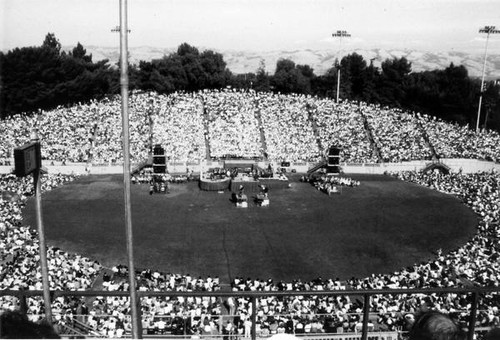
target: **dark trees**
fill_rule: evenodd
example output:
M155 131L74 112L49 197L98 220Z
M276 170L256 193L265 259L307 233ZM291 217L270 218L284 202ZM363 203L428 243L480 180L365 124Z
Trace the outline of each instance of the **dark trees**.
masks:
M402 57L402 58L387 59L381 64L382 71L378 80L377 85L380 103L384 105L388 105L400 107L405 95L405 90L408 80L408 76L411 71L411 63L406 58Z
M444 70L425 71L418 73L412 73L408 78L408 82L405 88L406 93L404 101L404 106L413 110L432 114L449 121L458 121L462 123L472 123L475 121L473 112L477 109L477 98L478 86L475 81L471 80L468 75L467 70L462 66L456 66L452 64Z
M271 82L270 77L267 73L265 69L265 65L264 60L261 60L260 63L259 67L257 71L255 82L252 87L257 91L261 91L263 92L270 91L271 87Z
M366 62L361 55L354 53L343 58L341 62L341 89L342 97L354 100L366 100L365 95L365 89L368 85L367 80L368 77L367 72L367 66Z
M184 42L178 47L177 52L149 62L141 61L139 65L138 84L140 88L165 93L181 90L188 91L194 91L206 88L218 88L226 86L230 82L231 75L221 54L208 50L201 53L194 47Z
M110 93L110 77L114 75L108 70L107 61L101 61L97 63L92 63L92 57L88 55L82 45L78 44L70 54L61 51L61 46L54 34L48 33L41 47L31 47L17 48L6 53L0 53L1 87L0 113L3 118L16 113L35 111L39 109L49 109L54 107L91 99Z
M311 94L311 81L315 76L312 68L308 65L296 65L292 60L286 59L280 59L277 63L275 73L271 81L275 91L283 93L294 93Z

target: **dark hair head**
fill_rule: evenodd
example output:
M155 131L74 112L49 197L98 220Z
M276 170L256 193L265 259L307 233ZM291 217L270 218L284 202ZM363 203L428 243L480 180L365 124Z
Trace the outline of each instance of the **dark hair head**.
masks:
M42 338L60 338L51 325L45 322L41 323L36 323L29 321L26 315L16 311L6 311L0 315L0 338L23 338L27 339Z
M431 311L422 314L417 318L410 332L410 340L458 340L462 339L462 333L457 326L451 319L449 316L436 311Z
M493 328L486 334L485 339L486 340L496 340L500 339L500 328Z

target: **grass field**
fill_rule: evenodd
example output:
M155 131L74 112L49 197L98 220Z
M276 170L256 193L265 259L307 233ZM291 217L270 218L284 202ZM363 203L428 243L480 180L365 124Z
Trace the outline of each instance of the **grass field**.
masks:
M362 182L358 188L344 188L342 195L329 196L294 178L290 189L270 191L271 206L257 207L251 203L248 209L236 209L230 201L231 193L204 192L199 190L196 182L172 185L170 195L149 195L148 185L132 185L132 212L136 269L149 268L175 273L208 276L219 276L224 283L237 276L290 281L294 279L310 280L317 277L346 279L352 277L363 277L373 273L387 273L432 257L434 251L440 248L447 251L465 243L474 234L477 221L475 214L454 197L385 176L371 175L351 175ZM96 259L106 266L127 263L125 236L122 180L121 175L85 177L43 195L43 209L46 234L49 244ZM35 226L34 201L30 200L24 212L25 223Z

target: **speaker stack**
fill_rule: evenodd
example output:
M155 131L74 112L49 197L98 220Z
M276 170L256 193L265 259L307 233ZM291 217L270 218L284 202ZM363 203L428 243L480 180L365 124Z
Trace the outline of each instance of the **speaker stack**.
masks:
M158 144L154 146L153 151L153 173L159 174L163 174L166 173L166 160L165 151L163 147L159 144Z
M329 149L327 157L327 173L334 174L340 174L340 160L341 148L333 146L329 148Z

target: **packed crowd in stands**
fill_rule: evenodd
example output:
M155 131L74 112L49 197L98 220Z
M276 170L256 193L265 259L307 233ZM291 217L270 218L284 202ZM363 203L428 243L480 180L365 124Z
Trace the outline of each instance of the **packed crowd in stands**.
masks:
M324 147L333 143L343 145L347 162L375 162L369 138L364 129L365 120L385 162L431 158L430 141L439 157L460 157L500 160L500 136L495 132L487 131L476 134L467 128L437 120L424 115L402 113L395 110L344 102L340 104L307 96L270 94L224 90L192 94L180 93L164 96L148 93L134 93L131 97L131 153L136 161L146 158L151 145L161 143L174 160L189 161L204 160L208 151L214 158L229 153L240 155L259 155L265 152L271 160L318 161ZM344 281L320 278L310 281L279 282L237 278L231 284L233 291L303 291L384 288L490 286L500 286L500 177L498 173L452 174L406 172L393 175L458 197L477 214L479 221L476 235L465 245L446 254L439 252L435 258L389 274L374 274L369 277ZM30 117L19 115L0 122L0 164L8 164L14 147L29 141L29 129L37 129L42 141L43 159L58 162L79 162L112 163L121 161L120 121L118 99L112 98L103 101L57 109ZM348 297L297 296L288 298L266 297L258 300L258 332L262 335L284 332L307 333L358 330L363 303ZM14 192L18 200L0 199L0 289L41 289L38 266L38 240L36 230L22 224L21 210L33 190L32 181L9 175L0 175L0 192ZM229 332L248 334L251 306L247 299L236 299L228 306L237 318L221 327L223 301L216 298L166 298L150 297L142 299L143 327L152 333L183 332L194 334L209 334ZM463 295L414 295L375 296L371 301L370 327L380 330L404 329L422 307L453 314L464 323L472 305ZM127 298L97 297L90 303L57 297L53 303L56 319L61 322L85 313L85 322L100 334L119 337L130 331L130 304ZM48 254L51 289L87 290L104 271L100 264L86 257L49 247ZM188 275L168 274L145 270L137 273L140 291L217 291L222 286L218 278L194 278ZM478 313L478 326L500 326L499 294L487 294L481 298ZM114 268L112 277L104 275L103 289L113 291L127 291L126 270L121 267ZM42 190L48 190L73 180L75 176L45 175ZM42 313L43 305L41 298L28 298L29 314L36 318ZM1 297L1 310L16 309L19 302L13 297Z
M1 211L0 220L0 289L25 290L42 290L41 273L39 267L39 243L36 230L22 224L22 215L21 210L24 206L28 197L33 194L33 184L31 178L20 179L13 175L0 175L0 192L9 192L15 194L12 199L0 199L0 207ZM54 290L86 290L91 287L95 278L100 271L101 267L97 262L81 255L68 253L58 248L50 247L47 251L47 256L50 288ZM75 176L47 175L43 176L42 191L50 190L74 179ZM40 298L29 298L27 303L30 313L37 315L43 314L43 304ZM16 298L8 297L2 297L1 302L2 309L6 310L17 308L18 302ZM58 299L54 303L55 310L63 310Z
M258 104L257 108L260 114L264 131L267 150L270 159L274 161L318 161L320 153L311 122L308 117L307 102L311 97L300 95L284 95L276 94L270 95L254 93Z
M253 157L261 156L263 152L261 145L260 130L259 131L258 121L255 116L256 112L255 99L244 92L236 91L203 91L201 94L203 99L209 134L210 148L211 156L215 158L220 158L227 154L236 156Z
M168 333L175 334L193 334L197 332L201 334L216 334L219 330L219 320L221 313L221 305L220 300L214 297L178 297L174 298L149 296L141 299L142 321L144 331L150 334L164 334ZM137 290L142 291L149 291L192 292L207 291L211 292L220 290L220 283L218 277L202 279L193 277L188 274L184 275L157 272L148 269L137 272ZM93 304L91 312L95 324L95 328L101 335L116 336L116 325L107 323L110 315L123 321L130 310L130 303L128 298L110 297L98 297ZM113 274L104 276L103 289L109 291L128 291L128 276L126 267L118 266L113 269ZM126 327L119 326L126 331Z
M152 138L153 144L161 144L165 150L165 154L169 156L171 161L186 162L192 162L199 161L206 158L207 151L205 122L203 108L203 102L198 94L176 93L167 96L161 96L157 95L153 98L148 99L152 105L149 110L153 128ZM136 97L140 98L141 94Z
M344 101L337 103L329 99L293 94L288 95L225 89L221 90L206 90L194 93L179 92L168 95L159 95L154 93L134 92L129 96L130 120L130 141L132 161L137 163L146 159L153 144L161 144L172 162L191 162L222 158L227 155L238 157L267 157L270 161L315 162L321 159L331 145L343 147L343 161L349 163L397 162L433 158L433 148L437 156L447 158L458 157L499 161L500 134L493 131L475 132L468 127L442 121L426 115L405 112L376 105ZM42 143L43 158L51 162L86 162L94 164L112 164L122 162L121 139L121 107L119 97L112 97L103 100L40 112L32 116L16 115L0 122L0 134L4 137L0 147L0 165L10 163L13 148L29 141L31 129L37 129Z
M496 162L500 161L500 151L498 147L500 140L500 135L497 131L488 130L477 133L468 126L455 123L446 122L440 119L426 115L416 114L417 118L423 128L426 132L430 142L434 147L439 158L465 158L482 159Z
M322 147L324 150L330 146L342 146L342 159L348 163L374 163L378 160L374 153L364 127L363 118L360 112L360 108L347 100L338 104L330 100L324 99L321 100L317 99L310 104L310 109L312 113L311 117L316 124Z
M424 138L423 132L420 128L417 120L414 115L396 109L382 108L376 105L363 105L360 109L363 114L366 118L372 133L374 141L380 150L383 162L395 162L430 159L432 155L430 148Z

